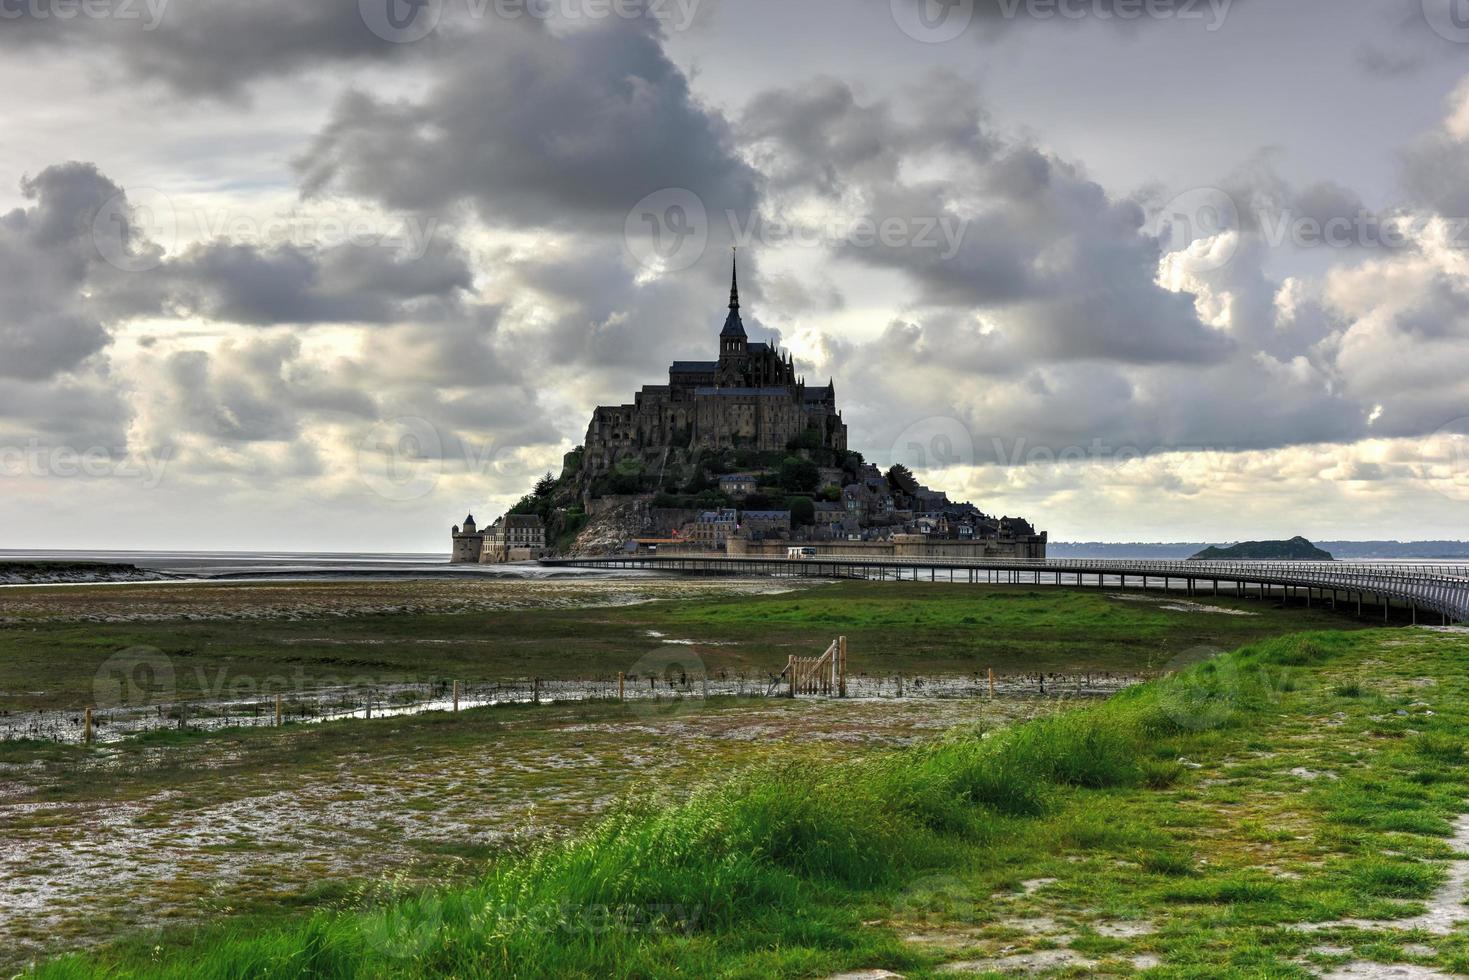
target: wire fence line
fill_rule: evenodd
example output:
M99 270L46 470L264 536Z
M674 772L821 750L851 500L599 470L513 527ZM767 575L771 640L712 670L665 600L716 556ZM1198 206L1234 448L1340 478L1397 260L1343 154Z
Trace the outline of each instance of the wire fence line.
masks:
M606 675L588 679L530 678L473 682L440 681L329 688L238 698L185 700L105 707L0 712L0 741L35 741L53 743L111 742L152 732L271 727L449 712L499 705L565 704L583 702L628 702L643 706L718 698L767 698L777 675L768 672L675 670L657 674ZM847 675L847 699L1034 697L1070 695L1102 697L1157 676L1153 673L1085 672L938 675L856 673Z

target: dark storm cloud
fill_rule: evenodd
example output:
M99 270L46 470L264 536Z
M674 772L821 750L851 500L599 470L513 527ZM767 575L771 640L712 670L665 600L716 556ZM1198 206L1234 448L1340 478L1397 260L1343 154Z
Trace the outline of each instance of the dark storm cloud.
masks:
M619 246L609 243L594 247L580 247L565 256L508 262L501 270L515 284L516 299L547 312L535 317L535 331L519 334L514 341L523 355L562 370L574 370L582 384L594 387L597 396L625 400L636 385L659 383L672 359L707 359L716 353L718 334L727 313L728 252L707 257L705 264L717 270L713 281L700 270L641 281L628 270ZM757 265L752 256L741 260L743 319L751 339L778 342L778 332L766 328L761 321L762 298ZM512 310L517 316L531 316L530 310Z
M473 285L473 277L464 257L451 247L440 244L418 258L393 247L350 244L325 248L291 245L263 248L245 244L212 243L192 248L152 273L165 305L215 320L250 325L395 322L433 313L432 306L448 302Z
M739 132L741 146L749 148L775 188L805 187L836 196L855 183L896 180L903 157L929 151L964 154L980 160L992 153L997 143L985 127L987 120L971 86L952 74L936 71L904 93L901 107L885 101L862 103L848 83L833 77L816 78L796 89L770 90L756 94L742 111Z
M1450 218L1469 218L1469 142L1445 131L1425 136L1402 152L1402 182L1405 190L1414 203Z
M748 211L755 203L757 174L733 156L725 122L693 101L686 77L668 60L652 25L644 21L614 20L604 26L554 38L535 22L509 22L483 34L476 44L440 62L435 87L421 102L392 101L359 91L342 99L330 122L298 164L307 194L330 188L372 200L394 210L441 211L468 200L488 225L619 231L630 209L646 195L665 188L688 188L712 211Z
M125 449L132 410L125 391L111 372L106 352L112 341L108 320L89 294L107 270L95 245L93 230L97 214L122 191L90 164L74 162L52 166L21 182L22 194L32 203L0 216L0 447L29 451L30 447L67 447L76 452L99 450L111 455ZM125 220L111 229L125 242L132 233Z
M1229 342L1199 322L1190 296L1166 291L1156 283L1160 246L1143 232L1144 214L1134 202L1113 200L1076 166L1029 144L1008 145L983 128L984 115L971 87L953 76L935 75L916 89L926 97L898 104L862 102L846 84L830 79L802 89L764 92L752 102L743 126L790 196L803 191L861 201L865 228L895 228L896 235L839 236L831 243L836 254L852 261L906 272L919 288L923 304L1005 312L1006 346L1018 355L1056 360L1109 359L1135 363L1216 361L1228 354ZM936 161L948 161L956 177L918 181L904 175Z
M29 381L0 378L0 448L25 448L31 445L68 447L78 452L99 449L111 455L123 452L128 444L128 429L132 416L132 408L116 380L103 372L93 372L46 381Z
M1469 37L1454 18L1459 15L1454 6L1460 0L1381 0L1371 6L1377 29L1355 49L1355 61L1364 72L1386 80L1415 75L1435 65L1467 60L1469 49L1464 43Z
M6 5L14 15L0 21L0 47L48 47L85 53L96 67L120 66L127 74L141 80L160 81L186 96L235 96L251 82L342 62L394 59L429 53L431 42L396 45L374 34L365 24L357 0L140 0L119 8L137 13L127 17L54 16L46 3ZM99 53L112 62L97 64Z
M0 377L41 380L75 369L107 346L111 337L83 293L101 260L93 243L93 222L100 208L122 191L89 164L70 163L50 167L22 183L22 193L35 204L0 215Z

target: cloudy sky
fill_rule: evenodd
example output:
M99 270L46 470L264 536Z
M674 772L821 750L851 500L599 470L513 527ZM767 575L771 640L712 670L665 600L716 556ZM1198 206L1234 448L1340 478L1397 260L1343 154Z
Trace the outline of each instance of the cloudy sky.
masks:
M711 356L723 314L730 245L739 245L746 327L789 346L809 380L834 378L855 447L879 463L906 462L938 486L998 514L1025 514L1059 540L1220 540L1301 533L1322 538L1469 537L1469 2L1436 0L311 0L0 0L0 83L9 91L0 146L0 511L5 547L445 550L450 523L495 516L582 439L591 409L663 379L669 360Z

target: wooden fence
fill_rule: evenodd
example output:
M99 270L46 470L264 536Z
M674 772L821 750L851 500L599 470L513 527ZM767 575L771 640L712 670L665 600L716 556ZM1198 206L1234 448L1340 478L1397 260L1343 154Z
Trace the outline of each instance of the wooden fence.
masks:
M847 653L847 637L841 636L834 640L821 656L807 658L790 656L784 675L788 683L788 695L793 698L804 694L846 697Z

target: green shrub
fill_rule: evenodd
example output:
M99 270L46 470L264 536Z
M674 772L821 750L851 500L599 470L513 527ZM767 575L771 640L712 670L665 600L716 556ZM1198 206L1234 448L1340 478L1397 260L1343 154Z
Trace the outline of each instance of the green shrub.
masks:
M1430 896L1443 880L1443 872L1431 865L1418 862L1392 860L1384 858L1369 858L1356 863L1347 876L1349 884L1355 889L1373 897L1404 899L1421 899Z
M1463 740L1443 735L1429 733L1416 737L1412 743L1412 750L1419 755L1447 762L1459 763L1465 760L1465 746Z
M1139 856L1138 863L1145 870L1151 873L1175 877L1187 876L1196 873L1196 863L1192 857L1174 851L1150 851Z

